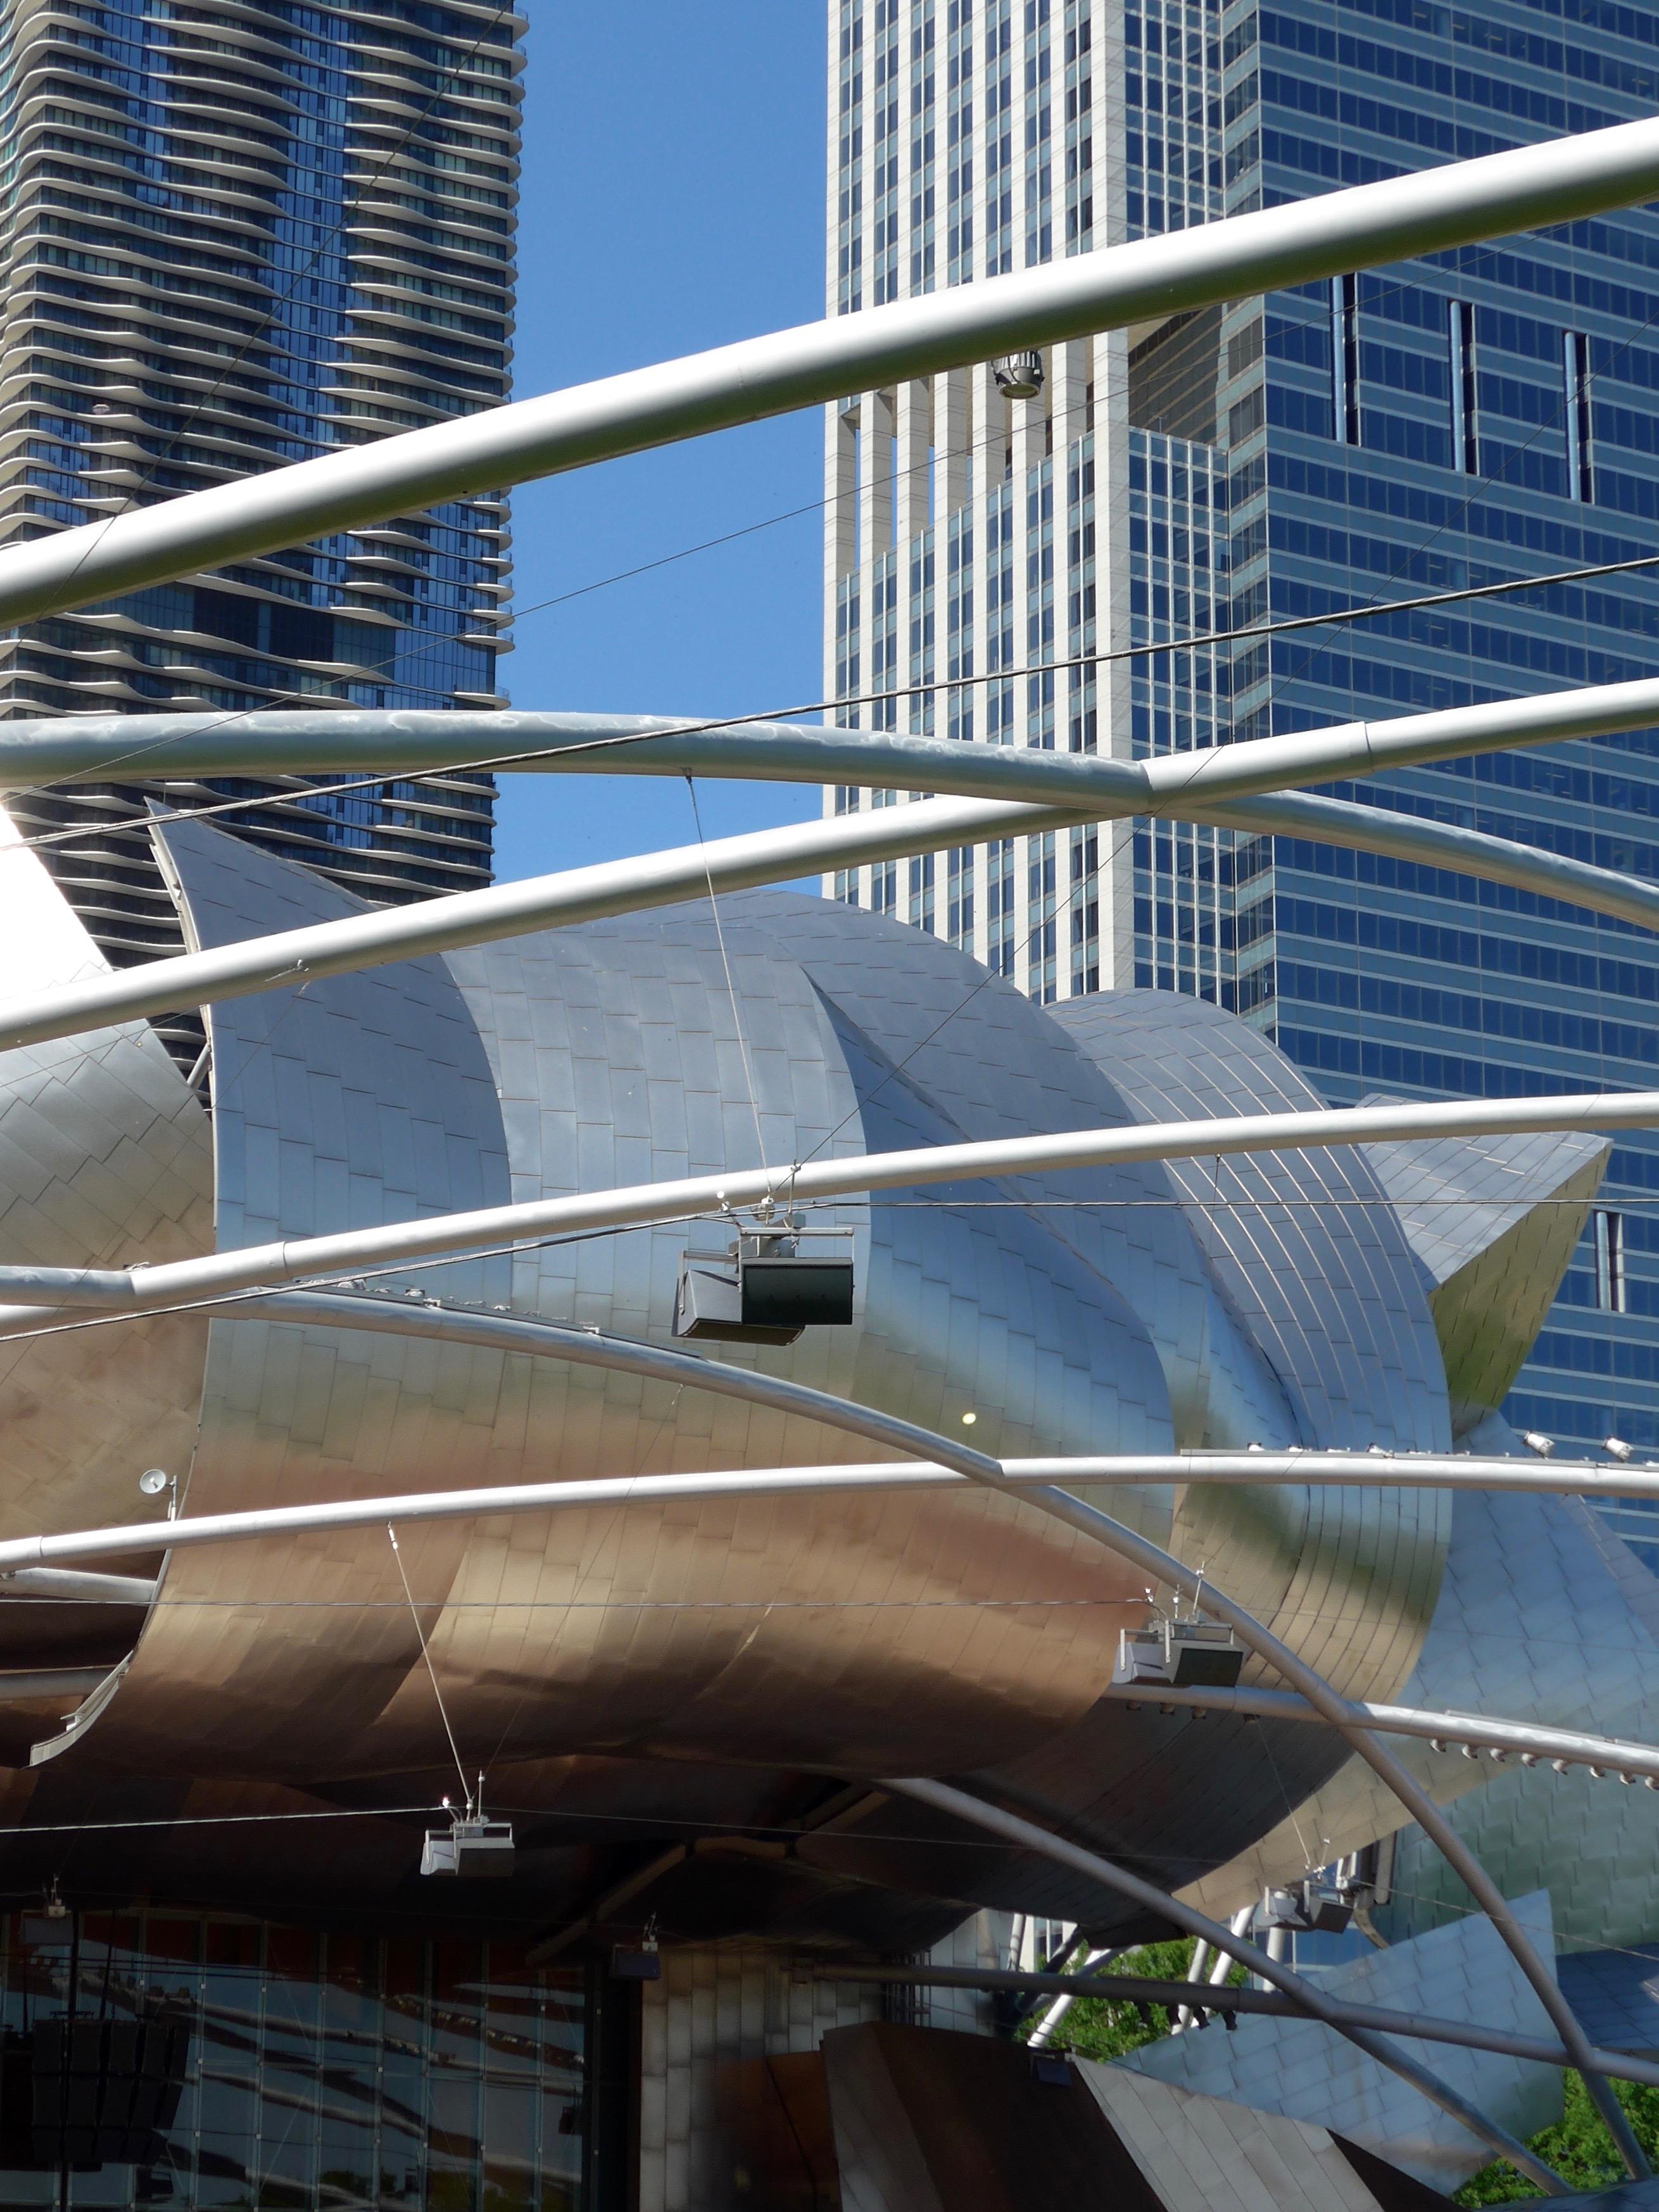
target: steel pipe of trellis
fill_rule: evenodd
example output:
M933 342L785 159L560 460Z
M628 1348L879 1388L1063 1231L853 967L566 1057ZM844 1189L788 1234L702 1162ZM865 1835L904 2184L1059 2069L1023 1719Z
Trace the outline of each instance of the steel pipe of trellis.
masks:
M1135 761L754 717L705 724L696 718L514 709L491 712L313 708L251 713L86 715L0 726L0 791L140 774L149 779L234 775L421 774L474 763L509 771L669 775L872 786L1092 809L1103 800L1116 812L1163 813L1177 802L1230 799L1498 749L1611 734L1659 723L1659 678L1650 678L1368 721L1359 720Z
M0 624L18 622L469 495L980 361L1337 274L1640 204L1659 194L1659 122L1644 119L1362 185L769 335L350 448L10 547L0 568Z
M271 1287L523 1241L659 1224L760 1207L795 1206L880 1191L991 1177L1048 1175L1118 1163L1164 1161L1490 1134L1607 1131L1659 1126L1659 1091L1559 1095L1494 1101L1406 1103L1064 1132L772 1165L521 1203L248 1247L192 1259L121 1270L0 1266L0 1297L29 1303L0 1307L0 1338L31 1330L70 1308L130 1315L264 1286Z
M1582 1765L1659 1790L1659 1749L1580 1731L1480 1716L1352 1701L1349 1707L1356 1724L1380 1733L1426 1740L1442 1748L1455 1744L1474 1757L1482 1751L1534 1765L1547 1760L1558 1767ZM1168 1686L1122 1685L1110 1687L1103 1693L1112 1702L1327 1725L1324 1717L1296 1692L1256 1688L1176 1690Z
M1540 1466L1453 1455L1295 1452L1057 1457L1001 1462L897 1418L791 1380L726 1364L692 1352L528 1317L369 1296L298 1291L239 1304L227 1318L273 1320L398 1335L617 1371L730 1397L836 1427L912 1455L911 1462L583 1480L491 1491L430 1493L333 1505L269 1510L38 1539L52 1548L21 1554L0 1545L0 1591L149 1603L158 1585L123 1577L69 1573L44 1562L156 1547L158 1540L176 1548L304 1533L307 1529L514 1511L681 1501L687 1498L929 1488L988 1480L1009 1487L1055 1484L1161 1486L1182 1482L1392 1484L1481 1490L1524 1482L1557 1493L1659 1494L1659 1471ZM1457 1714L1350 1703L1357 1725L1576 1763L1659 1783L1659 1751L1586 1733ZM1122 1701L1310 1721L1322 1717L1301 1696L1263 1690L1113 1688L1105 1694Z
M681 774L693 759L718 771L945 790L962 794L729 838L296 929L99 976L9 1005L0 1016L0 1050L398 960L781 880L816 869L858 866L994 836L1132 815L1160 814L1389 851L1425 865L1455 866L1653 927L1659 926L1659 894L1632 878L1471 832L1326 799L1263 797L1287 787L1430 763L1505 744L1540 743L1641 726L1659 718L1659 680L1367 723L1361 722L1139 762L777 725L610 742L651 726L641 718L512 716L520 736L563 737L563 755L601 732L602 750L574 756L582 763ZM416 725L426 736L444 716L342 717L365 726L351 749L374 751L380 721ZM117 719L132 736L127 772L161 772L131 717ZM261 763L278 747L261 739ZM311 717L276 717L291 728Z
M1000 1839L1042 1856L1133 1901L1186 1933L1200 1937L1278 1989L1300 2013L1328 2027L1460 2122L1473 2136L1535 2182L1547 2195L1565 2195L1566 2185L1528 2149L1388 2039L1342 2016L1346 2010L1316 1985L1231 1929L1121 1866L985 1799L928 1778L883 1778L877 1786L890 1794L915 1801ZM1586 2076L1586 2088L1608 2095L1603 2084Z
M505 939L532 931L671 905L716 892L785 882L826 866L852 866L1000 836L1065 827L1082 818L1074 811L952 798L723 839L302 927L58 986L52 992L0 1006L0 1051L91 1031L127 1021L252 995L285 983L296 985L402 960Z
M1304 2008L1279 1992L1226 1984L1170 1981L1084 1969L1072 1974L964 1967L913 1966L820 1962L811 1967L812 1978L824 1983L953 1989L1142 2003L1280 2018L1305 2017ZM1548 2040L1439 2017L1353 2003L1331 1997L1330 2002L1349 2025L1565 2069L1575 2063L1561 2046ZM1592 2051L1594 2070L1608 2078L1659 2087L1659 2063L1618 2051Z
M20 1569L54 1569L91 1559L292 1536L339 1528L592 1508L660 1505L692 1501L946 1488L972 1479L932 1461L915 1463L840 1463L817 1467L574 1479L561 1482L397 1494L40 1534L0 1541L0 1576L9 1577ZM1168 1478L1172 1461L1046 1458L1004 1462L998 1479L1016 1496L1051 1484L1129 1486ZM1384 1462L1370 1476L1343 1478L1383 1489L1396 1486L1401 1462ZM1474 1462L1462 1481L1440 1480L1435 1486L1490 1489L1483 1462ZM1328 1480L1320 1474L1276 1474L1264 1457L1263 1483ZM1185 1709L1200 1702L1194 1693L1170 1689L1152 1701ZM1595 1763L1614 1767L1631 1747L1609 1739ZM1553 1486L1558 1494L1589 1494L1568 1469ZM1467 1716L1424 1716L1443 1723L1449 1738ZM1573 1734L1574 1758L1596 1740ZM1213 1478L1184 1469L1176 1479L1206 1481Z

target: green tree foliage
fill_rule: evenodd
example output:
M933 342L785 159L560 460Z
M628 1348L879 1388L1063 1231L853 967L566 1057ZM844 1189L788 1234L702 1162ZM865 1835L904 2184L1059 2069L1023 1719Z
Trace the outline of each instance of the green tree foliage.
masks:
M1131 2000L1079 1999L1074 2002L1051 2036L1047 2047L1091 2059L1109 2061L1169 2034L1171 2024L1166 2008L1154 2003L1139 2009ZM1168 1981L1183 1979L1188 1972L1194 1947L1192 1938L1149 1944L1113 1960L1107 1970L1114 1974ZM1228 1979L1241 1984L1245 1978L1243 1968L1235 1968ZM1042 2014L1041 2008L1031 2015L1024 2032L1028 2033Z
M1581 2076L1571 2071L1565 2074L1565 2111L1562 2121L1534 2136L1528 2146L1577 2191L1589 2192L1627 2179L1606 2129L1587 2094ZM1480 2171L1451 2200L1455 2205L1474 2207L1542 2198L1543 2191L1500 2160ZM1612 2085L1650 2161L1659 2166L1659 2088L1620 2082Z

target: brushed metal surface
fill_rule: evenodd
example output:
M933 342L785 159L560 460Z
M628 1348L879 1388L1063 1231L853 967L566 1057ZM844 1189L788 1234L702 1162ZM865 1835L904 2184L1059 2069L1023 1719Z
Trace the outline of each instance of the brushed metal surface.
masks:
M459 1747L521 1815L548 1911L656 1833L805 1812L845 1773L960 1772L1172 1881L1194 1881L1254 1846L1338 1764L1316 1729L1141 1714L1103 1699L1120 1626L1145 1616L1139 1578L1081 1537L1005 1496L924 1490L692 1498L410 1528L401 1556ZM211 1009L216 1249L782 1160L1306 1104L1312 1094L1269 1045L1211 1008L1137 994L1045 1012L937 940L831 903L764 891L722 900L723 948L704 902L294 985ZM812 1218L853 1232L855 1323L781 1347L722 1346L722 1362L807 1383L1006 1456L1170 1451L1179 1444L1447 1448L1451 1422L1426 1277L1362 1153L1230 1161L1221 1209L1209 1164L1121 1164L837 1200ZM868 1443L791 1412L515 1352L251 1313L201 1322L169 1385L180 1427L201 1419L184 1514L602 1474L868 1461ZM10 1788L31 1821L140 1786L218 1806L252 1790L409 1806L455 1785L446 1737L392 1544L376 1528L177 1555L118 1688L71 1750ZM1236 1592L1353 1697L1396 1696L1418 1654L1443 1560L1448 1516L1437 1492L1102 1492L1100 1501ZM1062 1871L1017 1851L965 1850L921 1809L889 1806L793 1842L743 1906L800 1929L880 1926L885 1943L940 1929L975 1900L1067 1913ZM670 1346L678 1261L688 1242L730 1233L714 1223L641 1229L402 1270L387 1285ZM357 911L349 896L197 823L157 829L193 943L212 947ZM199 1179L175 1214L201 1234L207 1124L146 1032L136 1040L156 1104L128 1141L158 1191L191 1158ZM126 1323L49 1338L70 1374L137 1337ZM324 1879L327 1844L296 1833L292 1869L258 1859L270 1891ZM96 1249L106 1265L172 1221L155 1202ZM367 1882L408 1878L402 1832L358 1857ZM0 1068L0 1139L35 1069L17 1055ZM54 1524L7 1472L4 1528ZM58 1182L86 1176L84 1138L65 1120ZM664 1895L708 1897L695 1851ZM60 1264L64 1240L38 1224L29 1258ZM131 1519L125 1495L95 1501L79 1521ZM29 1188L0 1148L0 1207ZM699 1925L731 1925L734 1890Z
M92 1266L194 1258L212 1251L212 1159L207 1116L148 1024L139 1023L86 1037L0 1054L0 1263L64 1262ZM14 1340L0 1344L0 1534L11 1534L133 1517L139 1472L156 1463L182 1473L193 1447L207 1326L198 1316L155 1315L134 1328ZM0 811L0 925L6 947L6 994L26 995L108 971L103 958L9 817Z

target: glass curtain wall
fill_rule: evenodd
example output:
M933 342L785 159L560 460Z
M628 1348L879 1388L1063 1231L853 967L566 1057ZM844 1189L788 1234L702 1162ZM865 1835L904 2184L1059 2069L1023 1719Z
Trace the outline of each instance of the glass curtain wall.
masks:
M1640 210L1280 294L1229 313L1221 416L1228 423L1236 617L1279 618L1659 552L1659 217ZM1652 1087L1659 1063L1659 958L1647 933L1500 887L1372 858L1279 840L1262 891L1273 920L1251 946L1257 1018L1334 1100ZM1650 112L1659 100L1659 17L1650 9L1577 0L1571 9L1510 0L1463 9L1402 0L1283 0L1228 9L1224 59L1228 209L1243 210ZM1233 673L1237 737L1652 675L1659 671L1659 584L1644 573L1321 629L1241 650ZM1594 1454L1609 1434L1659 1449L1659 1139L1638 1133L1618 1139L1600 1206L1508 1408L1511 1420ZM1659 860L1659 733L1638 733L1447 764L1339 789L1340 794L1650 876ZM1619 1517L1639 1542L1656 1524L1636 1512Z
M1640 573L1227 647L1179 647L1204 632L1659 552L1659 216L1636 211L1365 273L1049 351L1039 399L1006 399L990 367L848 399L828 416L825 677L847 722L1130 757L1659 672L1659 581ZM1491 0L1477 8L1395 0L831 0L831 312L1645 113L1659 104L1659 14L1606 0ZM1659 1064L1659 958L1642 932L1501 888L1359 854L1165 825L1110 825L1024 856L999 845L939 856L906 906L881 870L842 872L825 889L945 934L1037 998L1132 984L1194 992L1261 1024L1334 1100L1652 1086ZM1508 1410L1513 1420L1593 1454L1609 1434L1659 1455L1659 1140L1620 1138L1602 1199ZM1642 732L1332 787L1342 794L1648 874L1659 860L1659 734ZM1659 1526L1633 1509L1620 1523L1641 1545ZM892 798L842 790L840 809Z
M8 2205L125 2212L131 2208L305 2208L305 2212L577 2212L581 2202L584 2019L581 1971L532 1971L520 1949L492 1941L318 1932L243 1919L139 1912L9 1915L0 1920L4 1990L0 2044L0 2201Z

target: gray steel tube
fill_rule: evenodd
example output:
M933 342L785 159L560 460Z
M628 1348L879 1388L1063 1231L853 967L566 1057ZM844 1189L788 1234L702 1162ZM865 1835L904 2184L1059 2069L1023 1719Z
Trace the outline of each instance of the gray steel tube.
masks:
M1566 2185L1521 2143L1383 2036L1336 2016L1340 2009L1317 1987L1243 1937L1115 1863L969 1793L927 1778L884 1778L878 1785L1046 1857L1132 1899L1186 1932L1205 1939L1282 1992L1299 2011L1322 2022L1401 2077L1550 2195L1567 2195Z
M0 1051L91 1031L134 1019L256 994L281 984L299 984L398 960L510 938L529 931L647 909L724 891L786 881L827 866L851 866L996 836L1060 828L1087 817L1078 812L972 799L945 799L710 842L300 928L70 983L33 1000L15 1000L0 1010Z
M1265 1660L1340 1733L1431 1840L1498 1932L1540 2001L1576 2065L1586 2071L1586 2087L1632 2178L1646 2178L1649 2165L1615 2096L1590 2070L1589 2041L1551 1973L1494 1882L1428 1795L1323 1677L1243 1607L1196 1572L1125 1525L1054 1487L1024 1493L1063 1524L1094 1536L1103 1545L1189 1598L1206 1613L1231 1626L1246 1648Z
M193 1551L203 1544L245 1544L267 1535L298 1535L310 1528L367 1528L386 1520L472 1520L495 1513L550 1513L592 1506L670 1504L690 1498L779 1498L833 1491L944 1489L973 1477L924 1460L917 1464L831 1464L828 1467L755 1467L690 1475L602 1475L565 1482L525 1482L466 1491L418 1491L382 1498L349 1498L308 1506L265 1506L252 1510L19 1537L0 1540L0 1574L141 1551ZM1176 1458L1121 1460L1006 1460L999 1476L1014 1496L1050 1483L1147 1484L1192 1478L1192 1469ZM1337 1474L1278 1470L1264 1455L1260 1473L1199 1475L1194 1480L1275 1482L1348 1482L1390 1489L1401 1462L1357 1460ZM1486 1470L1511 1463L1470 1462L1462 1476L1409 1474L1410 1483L1446 1489L1503 1489ZM1547 1489L1554 1495L1594 1495L1599 1468L1578 1475L1565 1466L1525 1489ZM1193 1705L1199 1692L1168 1689L1154 1704ZM1606 1738L1606 1766L1632 1747ZM1449 1728L1468 1717L1444 1713Z
M1005 1175L1051 1174L1113 1162L1170 1160L1494 1133L1632 1128L1659 1125L1659 1091L1425 1103L1411 1103L1059 1133L766 1167L541 1200L282 1242L125 1271L0 1266L0 1296L34 1302L0 1309L0 1337L32 1329L67 1307L136 1313L222 1294L540 1237L683 1219L781 1201L803 1204L876 1191Z
M553 1483L398 1494L29 1536L0 1541L0 1575L92 1559L252 1540L329 1528L590 1508L670 1504L691 1499L947 1487L967 1478L936 1464L884 1463L592 1478ZM1089 1485L1152 1482L1171 1462L1045 1459L1006 1462L1000 1477L1013 1496L1056 1481ZM1155 1701L1182 1707L1194 1703L1196 1693L1170 1689ZM1599 1763L1614 1766L1627 1747L1609 1738ZM1552 1485L1555 1492L1573 1494L1585 1486L1569 1473ZM1393 1486L1393 1477L1386 1472L1364 1478L1369 1486ZM1491 1487L1476 1472L1462 1486ZM1267 1472L1264 1480L1303 1480ZM1463 1717L1446 1715L1449 1729Z
M325 456L10 548L0 582L0 623L16 622L458 498L1001 355L1353 270L1643 203L1659 193L1659 122L1642 120L1366 185L773 334Z
M812 1967L813 1978L828 1983L874 1984L1030 1993L1072 2001L1092 1996L1161 2004L1171 2008L1199 2003L1205 2010L1291 2018L1305 2016L1302 2006L1278 1992L1207 1983L1195 1992L1193 1981L1172 1982L1084 1970L1070 1974L968 1968L825 1964ZM1565 2069L1576 2063L1558 2043L1451 2020L1351 2003L1328 1996L1328 2002L1351 2025ZM1608 2078L1659 2087L1659 2063L1620 2052L1595 2049L1594 2070Z
M994 1458L906 1420L787 1378L720 1363L693 1352L659 1346L539 1318L490 1313L374 1295L297 1292L276 1295L233 1311L262 1317L475 1346L479 1348L538 1357L648 1378L731 1397L841 1429L922 1461L933 1461L969 1480L1000 1477L1000 1464Z
M7 1007L0 1022L0 1050L380 963L789 878L828 866L849 866L999 836L1153 812L1357 844L1484 874L1654 926L1659 912L1654 892L1626 878L1513 844L1328 800L1263 798L1283 787L1429 762L1492 748L1634 727L1659 718L1659 680L1275 737L1140 763L781 726L654 738L578 757L582 762L677 773L697 754L714 770L973 793L721 840L301 928L98 977ZM134 732L128 772L156 772L155 761ZM342 721L432 725L446 717L341 717ZM539 717L537 721L592 729L612 718ZM613 718L630 728L651 726L641 718Z
M155 776L435 769L472 757L501 768L848 783L1032 803L1086 799L1090 819L1155 815L1377 852L1423 866L1477 876L1650 928L1659 928L1659 890L1642 879L1477 831L1346 801L1296 793L1264 795L1274 784L1323 781L1507 745L1600 735L1659 720L1659 681L1638 683L1296 735L1297 758L1276 751L1272 766L1258 751L1291 742L1272 739L1140 763L778 723L702 729L659 718L516 713L496 715L395 711L221 715L77 717L0 728L0 791L125 771ZM525 751L500 757L490 748L518 744Z
M1557 1492L1605 1486L1628 1497L1638 1475L1623 1467L1607 1470L1452 1456L1324 1453L1147 1455L1000 1462L915 1425L795 1382L718 1363L694 1353L532 1318L384 1297L299 1291L246 1302L224 1317L273 1319L454 1343L640 1376L795 1413L917 1455L917 1465L758 1470L708 1475L605 1479L554 1486L554 1502L562 1507L734 1494L938 1486L967 1479L1010 1486L1059 1481L1155 1486L1191 1480L1334 1481L1369 1487L1407 1471L1416 1486L1490 1487L1515 1474ZM1497 1747L1659 1779L1659 1751L1578 1732L1414 1709L1348 1705L1358 1726ZM1120 1700L1317 1721L1322 1717L1300 1695L1275 1692L1112 1688L1105 1694ZM503 1496L520 1510L546 1510L546 1486L503 1492L428 1494L420 1500L359 1501L358 1524L452 1516L471 1500L476 1511L501 1510ZM146 1545L234 1540L311 1526L282 1510L216 1517L209 1536L204 1521L150 1523L118 1533L127 1549L136 1532ZM0 1565L0 1587L148 1603L157 1586L137 1579ZM1659 1471L1649 1472L1647 1488L1659 1492ZM75 1540L96 1547L98 1531Z
M1580 1731L1480 1716L1348 1701L1354 1724L1376 1731L1516 1755L1530 1765L1544 1759L1580 1765L1643 1780L1659 1790L1659 1749ZM1113 1702L1326 1724L1325 1717L1297 1693L1262 1689L1185 1689L1146 1685L1115 1685L1103 1693Z
M137 1606L152 1603L159 1586L155 1580L130 1577L36 1569L17 1571L0 1577L0 1601L14 1596Z
M0 789L19 789L123 772L161 778L216 775L434 771L471 761L523 771L720 775L757 780L859 784L1087 808L1121 799L1127 812L1162 811L1171 800L1228 799L1518 744L1534 744L1641 728L1659 721L1659 678L1650 678L1370 721L1356 721L1135 761L756 718L705 723L699 718L506 709L499 713L305 708L239 714L94 715L18 722L0 727Z
M1372 805L1298 793L1253 797L1224 805L1165 805L1160 813L1256 835L1277 835L1385 855L1419 866L1469 875L1650 930L1659 929L1659 888L1644 879L1476 830L1431 821Z

